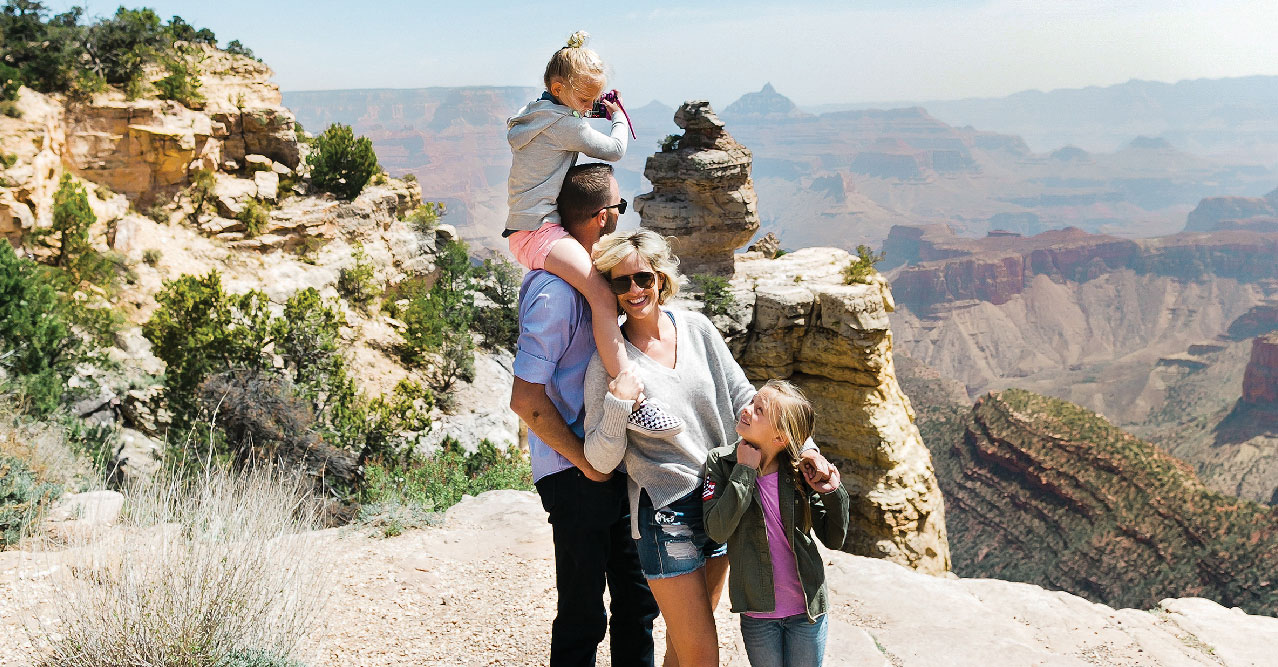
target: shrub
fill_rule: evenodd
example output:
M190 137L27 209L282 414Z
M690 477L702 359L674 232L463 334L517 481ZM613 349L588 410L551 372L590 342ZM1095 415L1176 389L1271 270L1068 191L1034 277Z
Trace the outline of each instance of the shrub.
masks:
M193 206L191 222L197 224L211 202L216 184L216 178L214 172L208 169L200 169L190 173L191 185L189 189L189 193ZM167 217L164 222L167 222Z
M21 74L19 70L0 61L0 101L6 102L18 100L19 91L22 85Z
M736 303L735 298L730 289L730 284L725 278L707 274L695 274L690 279L695 289L701 292L702 308L704 314L709 317L727 314L732 306Z
M248 199L235 218L245 226L245 237L252 238L258 236L268 227L270 219L269 207L255 199Z
M25 461L19 458L0 454L0 551L17 544L26 535L40 516L62 492L61 486L37 480Z
M882 252L874 253L868 245L857 245L857 256L843 270L843 276L844 284L867 284L871 282L871 278L876 272L875 265L882 261L886 255Z
M337 284L337 291L347 299L361 307L365 307L380 294L381 290L375 282L375 269L361 244L357 244L353 247L351 257L352 261L351 265L340 269Z
M76 365L96 360L95 343L110 336L109 324L92 309L78 305L59 291L56 276L29 260L17 256L6 239L0 239L0 376L6 376L8 380L0 380L0 389L17 392L24 397L29 411L36 415L44 415L56 408L66 390L66 382L74 373Z
M308 163L311 167L311 179L316 186L343 199L354 199L378 170L377 160L371 140L365 137L356 138L349 125L333 124L316 138L313 150L308 157Z
M361 493L361 502L381 506L402 505L441 513L461 500L463 495L475 495L493 489L533 489L530 466L513 447L504 452L485 439L474 453L467 453L453 438L446 438L435 455L425 456L410 450L400 456L370 460L366 467L365 487Z
M434 231L438 225L439 220L446 214L446 205L442 202L425 202L410 213L405 219L413 229L423 234Z
M202 84L198 73L195 68L182 59L172 59L165 62L166 76L155 82L155 86L161 99L176 101L188 107L193 107L205 101L204 97L200 91Z
M269 339L271 318L266 295L255 290L235 296L224 292L219 273L214 271L200 277L188 275L165 282L163 288L155 297L159 307L143 327L144 336L152 343L156 355L166 362L166 395L175 427L187 428L197 420L196 388L209 375L233 368L263 369L269 367L270 359L263 351Z
M230 54L244 56L255 60L256 58L252 50L246 47L237 39L228 43L224 50L226 52Z
M143 253L143 262L149 266L155 267L162 258L162 251L155 248L148 248Z
M487 299L489 303L476 309L474 315L474 329L483 336L483 346L490 350L504 349L514 352L518 340L519 330L517 305L522 276L518 266L504 259L485 259L479 272L485 277L479 284L479 290Z
M57 588L54 607L60 633L50 639L44 664L65 667L134 664L167 665L285 665L295 658L300 643L311 634L326 602L329 578L317 557L314 543L302 534L318 527L318 509L303 478L258 467L238 473L212 466L187 477L163 473L126 491L125 528L96 535L82 550L84 561L66 568L52 580Z
M439 393L447 392L457 380L472 381L474 376L473 347L471 332L474 319L474 303L472 274L466 245L458 240L445 245L435 259L440 274L435 283L429 290L411 295L404 316L405 327L403 356L406 362L426 369L430 386Z
M661 140L659 147L662 152L668 152L678 150L681 137L680 135L670 134Z
M89 241L90 229L97 219L90 206L85 189L74 178L70 173L63 173L53 199L53 218L51 232L57 235L58 254L55 264L61 267L69 267L81 256L92 251Z

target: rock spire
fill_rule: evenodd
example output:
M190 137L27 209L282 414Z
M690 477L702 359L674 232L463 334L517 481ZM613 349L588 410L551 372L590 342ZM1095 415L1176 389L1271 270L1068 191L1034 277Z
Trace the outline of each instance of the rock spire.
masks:
M681 262L681 270L685 275L708 274L732 276L734 252L748 242L758 229L757 198L750 175L752 155L748 149L733 139L707 101L688 101L675 112L674 121L685 133L680 136L671 135L663 144L661 151L648 158L644 174L653 185L653 191L638 197L634 205L642 218L641 226L672 238L671 243Z

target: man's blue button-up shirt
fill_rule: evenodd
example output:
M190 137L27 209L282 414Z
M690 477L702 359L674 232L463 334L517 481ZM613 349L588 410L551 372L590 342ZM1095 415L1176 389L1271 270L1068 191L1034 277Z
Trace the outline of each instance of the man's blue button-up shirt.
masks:
M587 300L565 281L549 272L539 270L529 272L524 278L519 299L519 315L520 333L513 368L515 376L529 383L544 385L546 394L572 431L584 439L584 380L587 366L596 350L591 323L591 312ZM533 481L574 466L569 461L555 451L530 430L528 435Z

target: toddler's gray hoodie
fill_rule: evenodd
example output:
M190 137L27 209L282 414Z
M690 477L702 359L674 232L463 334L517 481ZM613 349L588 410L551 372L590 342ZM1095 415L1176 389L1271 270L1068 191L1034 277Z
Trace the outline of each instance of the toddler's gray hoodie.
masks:
M626 151L629 128L623 114L617 114L612 123L610 136L591 128L586 119L576 116L570 108L543 97L525 106L508 120L508 141L512 149L513 159L508 185L509 197L509 214L506 225L508 231L535 230L545 221L559 223L556 201L566 173L577 161L579 153L602 160L614 162L622 158Z

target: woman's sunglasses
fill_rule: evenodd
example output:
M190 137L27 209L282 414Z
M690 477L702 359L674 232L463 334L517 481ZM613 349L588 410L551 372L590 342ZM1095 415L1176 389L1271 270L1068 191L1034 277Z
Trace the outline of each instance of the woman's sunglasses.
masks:
M606 206L596 211L595 215L604 210L616 208L619 216L625 214L627 209L628 203L626 199L621 199L621 201L617 204Z
M655 284L655 274L652 272L644 271L631 274L611 277L609 280L611 291L616 295L623 295L630 291L632 283L642 289L649 289Z

